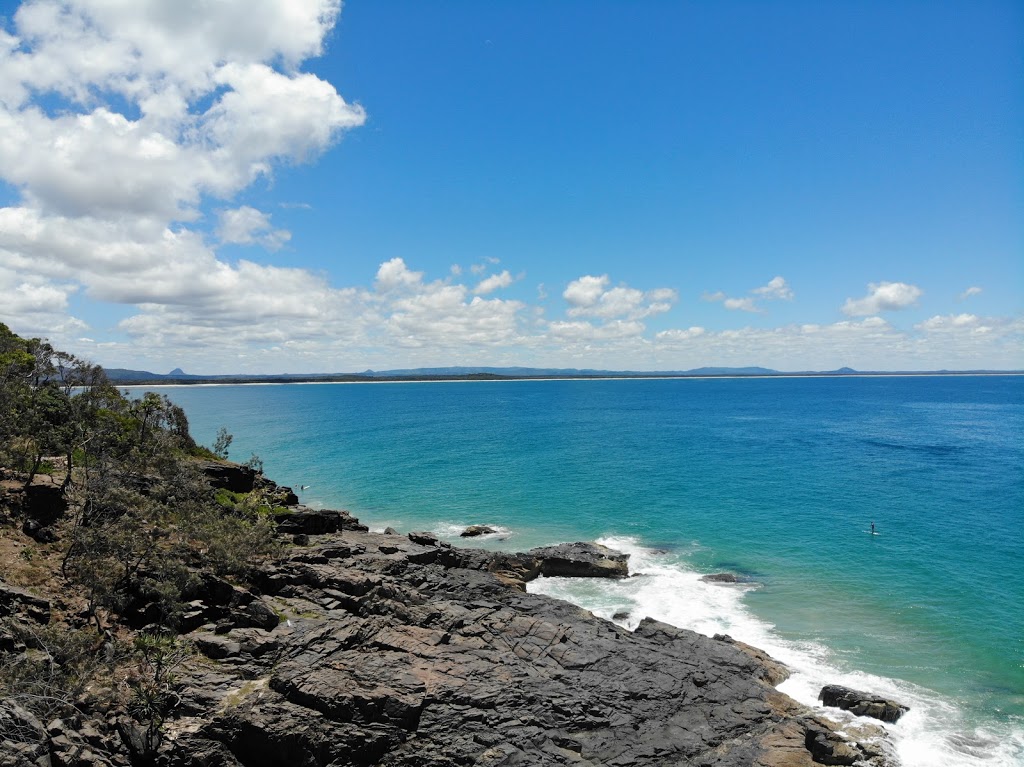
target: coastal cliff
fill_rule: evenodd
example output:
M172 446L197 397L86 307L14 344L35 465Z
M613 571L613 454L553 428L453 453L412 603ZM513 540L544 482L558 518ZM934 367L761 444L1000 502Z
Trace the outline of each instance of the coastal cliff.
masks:
M12 706L0 707L4 740L0 765L161 765L165 767L234 767L382 765L702 765L706 767L810 767L816 764L893 766L881 728L861 729L858 743L772 687L786 676L785 668L758 651L725 637L711 638L647 619L632 633L568 603L523 591L523 580L538 576L549 558L563 571L573 556L588 557L586 548L511 554L454 548L428 534L373 534L346 513L299 510L288 513L292 543L243 584L202 572L181 617L180 630L196 651L176 668L173 684L174 705L157 730L142 730L127 712L95 690L81 698L76 715L45 723ZM29 622L50 618L50 599L5 587L0 594L5 611ZM134 622L146 613L146 605L136 605ZM299 530L328 530L313 536Z

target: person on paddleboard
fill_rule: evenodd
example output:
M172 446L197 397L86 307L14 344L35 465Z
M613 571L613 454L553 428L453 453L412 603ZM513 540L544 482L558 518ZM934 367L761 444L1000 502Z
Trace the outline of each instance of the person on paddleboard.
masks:
M875 525L873 521L871 523L871 534L875 534Z

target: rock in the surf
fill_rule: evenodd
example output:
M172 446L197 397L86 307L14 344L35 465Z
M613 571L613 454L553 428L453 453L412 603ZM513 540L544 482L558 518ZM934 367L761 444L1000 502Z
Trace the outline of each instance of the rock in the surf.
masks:
M628 575L628 555L595 543L576 542L532 549L527 554L541 560L540 574L544 576L583 577L624 577Z
M855 690L838 685L826 685L820 692L818 697L825 706L837 707L859 716L865 716L875 718L885 722L896 722L910 708L897 702L869 693Z
M700 580L704 582L725 583L736 583L740 582L740 578L733 573L725 572L703 575Z
M498 530L486 525L471 525L465 529L460 533L460 537L475 537L483 535L496 533Z

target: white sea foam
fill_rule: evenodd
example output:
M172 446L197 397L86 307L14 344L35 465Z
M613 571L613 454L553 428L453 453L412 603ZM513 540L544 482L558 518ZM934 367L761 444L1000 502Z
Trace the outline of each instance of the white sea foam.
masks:
M990 728L974 728L964 721L956 704L929 690L904 681L845 668L829 649L818 643L790 641L779 635L771 624L754 616L744 603L744 595L756 585L704 583L700 574L680 563L678 556L644 548L635 538L607 537L598 542L630 554L630 571L635 577L621 580L542 578L529 584L529 591L565 599L632 630L647 616L710 636L720 632L763 649L790 667L792 674L778 689L838 722L869 722L833 708L820 708L816 697L824 684L839 684L891 697L911 707L897 724L886 724L903 767L1019 767L1024 764L1024 727L994 723Z
M513 535L513 529L493 523L476 521L471 523L446 521L439 521L430 526L430 530L442 538L459 541L464 545L470 545L474 542L481 541L502 541ZM496 532L461 539L461 533L471 525L485 525L491 528Z

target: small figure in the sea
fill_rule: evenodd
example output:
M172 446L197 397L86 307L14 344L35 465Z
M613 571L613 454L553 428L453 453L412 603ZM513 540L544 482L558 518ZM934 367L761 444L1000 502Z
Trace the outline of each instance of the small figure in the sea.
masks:
M309 488L311 486L307 485L301 485L300 487L300 491L303 491Z
M875 534L875 524L872 520L871 525L871 534Z

